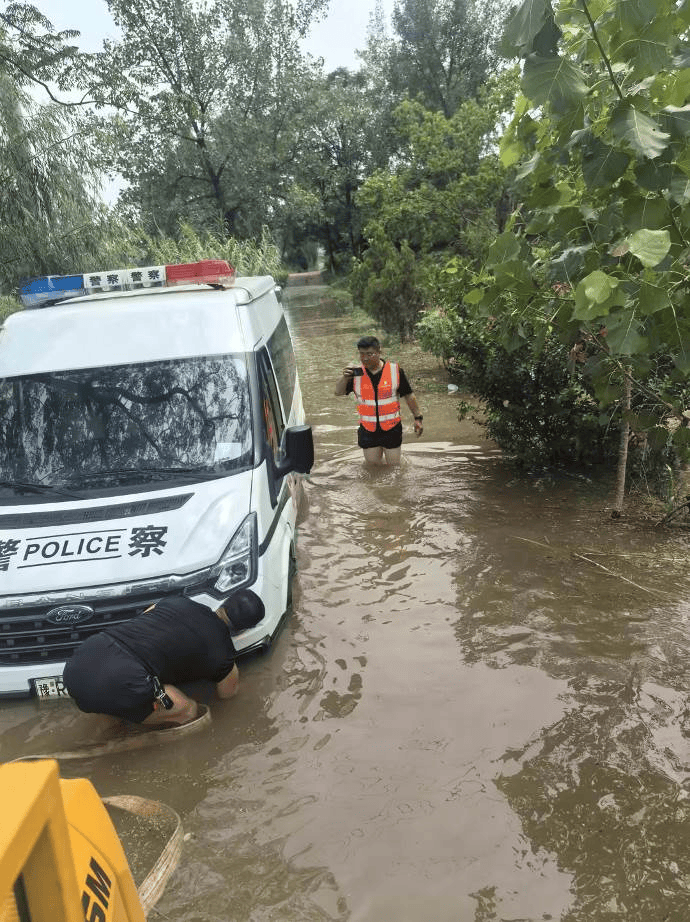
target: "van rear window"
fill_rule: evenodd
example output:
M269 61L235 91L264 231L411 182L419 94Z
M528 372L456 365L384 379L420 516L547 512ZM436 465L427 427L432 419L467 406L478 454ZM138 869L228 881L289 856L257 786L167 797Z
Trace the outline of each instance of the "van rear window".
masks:
M47 488L65 486L82 490L122 484L145 483L183 474L218 475L252 465L252 432L247 364L243 353L51 372L0 380L0 474L3 492L19 482Z

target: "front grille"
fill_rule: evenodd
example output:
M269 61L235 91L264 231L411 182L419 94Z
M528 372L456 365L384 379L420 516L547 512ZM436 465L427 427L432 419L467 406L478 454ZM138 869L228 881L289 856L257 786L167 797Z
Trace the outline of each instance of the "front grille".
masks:
M95 613L91 620L74 625L56 625L46 620L46 616L53 606L43 606L2 612L0 616L0 668L22 665L33 665L64 662L85 639L107 627L127 621L161 598L161 594L155 595L103 600L90 604ZM80 599L81 603L89 601Z

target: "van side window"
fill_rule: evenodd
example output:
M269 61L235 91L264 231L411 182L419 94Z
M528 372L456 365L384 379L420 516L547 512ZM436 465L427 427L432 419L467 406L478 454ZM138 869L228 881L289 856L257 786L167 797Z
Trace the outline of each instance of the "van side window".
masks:
M285 425L278 395L277 386L266 350L262 348L258 354L258 364L261 406L261 418L265 439L272 452L274 461L280 460L280 446L282 435Z
M296 361L292 342L284 315L268 341L268 349L276 376L286 415L289 416L291 410L296 381Z

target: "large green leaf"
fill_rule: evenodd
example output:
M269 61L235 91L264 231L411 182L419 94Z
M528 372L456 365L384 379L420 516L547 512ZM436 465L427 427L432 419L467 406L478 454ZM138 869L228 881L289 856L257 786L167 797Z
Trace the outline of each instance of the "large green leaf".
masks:
M685 426L680 426L673 432L672 441L676 449L684 450L687 452L690 447L690 429Z
M501 139L500 146L500 159L504 167L508 168L514 165L520 161L524 153L524 145L514 140L514 137L506 135Z
M690 95L690 68L684 67L663 75L663 93L662 97L671 105L682 106Z
M675 165L687 175L690 175L690 147L686 147L675 157Z
M487 260L487 266L492 267L504 262L515 259L520 255L521 248L520 243L516 235L510 232L504 232L495 239L489 250Z
M663 110L664 126L673 136L686 138L690 136L690 106L685 106L679 107L670 105ZM686 91L690 94L690 80Z
M536 212L534 216L530 219L525 228L526 234L531 235L540 234L544 233L553 221L553 217L551 214L544 212Z
M530 205L534 208L548 208L562 204L562 195L558 188L552 184L544 184L533 189L530 198Z
M628 33L644 32L654 20L659 13L659 5L658 0L618 0L616 7L616 12L623 30Z
M670 251L671 241L669 230L650 230L645 228L636 231L627 238L626 242L631 253L636 256L645 267L652 268L660 263Z
M583 74L579 67L570 60L560 57L541 57L537 55L530 55L525 62L522 82L523 92L536 105L550 105L557 112L561 112L569 106L587 96L588 87Z
M619 280L600 270L595 270L578 283L575 293L575 305L572 318L582 320L591 320L606 316L610 308L622 304L625 296L619 290Z
M549 20L554 20L550 0L525 0L514 15L508 22L505 28L501 43L501 51L506 58L520 57L531 52L534 40Z
M662 130L658 123L653 119L627 102L623 102L617 106L613 112L609 123L615 137L620 141L627 144L638 154L653 159L663 153L667 146L670 137L668 133Z
M557 258L553 259L549 265L550 276L555 280L569 282L580 274L585 264L585 257L592 249L592 244L588 244L576 247L570 247L561 251Z
M630 162L630 156L626 153L603 143L600 139L591 137L584 147L582 155L582 167L583 177L587 185L592 188L609 186L621 177Z
M579 239L580 234L584 231L586 220L583 216L581 209L575 206L562 206L551 214L551 226L555 233L559 234L562 239Z
M520 164L516 171L516 179L520 180L533 173L539 165L541 160L541 156L537 151L532 157Z
M631 356L645 351L647 343L644 337L640 335L639 326L635 319L635 312L631 310L625 310L608 317L606 323L607 330L606 341L612 354Z
M500 287L518 292L534 291L534 282L524 262L520 260L513 259L496 266L494 270L494 275L496 282Z
M642 228L657 229L664 229L669 227L673 221L668 205L664 199L658 196L643 196L632 193L623 202L623 218L626 228L632 232Z
M670 307L671 303L668 293L665 289L647 282L643 282L640 286L638 301L638 309L641 314L645 316L650 316L661 310Z
M637 33L621 43L616 50L617 56L631 63L635 76L652 75L662 70L671 69L671 49L668 39L668 34L662 22L656 30L656 35L652 33L652 29L648 27L643 34Z
M532 43L530 50L542 56L552 56L558 54L558 42L562 36L562 32L555 23L554 18L548 18L541 30L535 37Z
M659 163L645 159L637 163L635 170L635 176L639 185L646 190L658 192L667 188L671 183L674 171L673 165L669 163Z
M594 390L601 407L608 407L618 402L621 395L621 388L619 384L614 384L610 383L610 364L606 362L597 363L591 359L587 361L586 369L593 379ZM606 425L607 421L606 416L602 420L602 424Z
M669 191L672 200L682 206L687 205L690 200L690 179L682 174L676 174L672 180Z
M647 438L647 444L653 449L658 451L663 449L667 446L670 439L670 435L669 430L664 426L658 425L649 429L646 434Z

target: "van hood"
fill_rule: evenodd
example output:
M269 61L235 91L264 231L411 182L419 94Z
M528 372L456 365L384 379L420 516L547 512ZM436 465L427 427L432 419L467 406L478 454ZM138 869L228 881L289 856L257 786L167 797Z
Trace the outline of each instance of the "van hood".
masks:
M215 480L129 496L72 503L48 504L8 508L0 514L0 596L16 596L153 579L173 575L183 576L216 564L250 507L252 470Z

